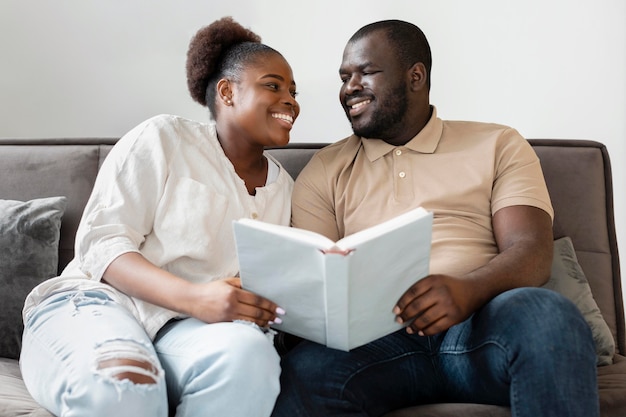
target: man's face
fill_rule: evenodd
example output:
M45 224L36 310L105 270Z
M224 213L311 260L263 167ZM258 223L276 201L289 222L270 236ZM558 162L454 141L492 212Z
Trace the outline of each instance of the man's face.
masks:
M402 68L390 47L384 32L376 31L358 40L348 43L344 51L342 63L339 72L342 83L340 90L340 101L356 135L367 138L376 138L386 140L390 140L401 134L404 116L407 112L407 83L408 69Z

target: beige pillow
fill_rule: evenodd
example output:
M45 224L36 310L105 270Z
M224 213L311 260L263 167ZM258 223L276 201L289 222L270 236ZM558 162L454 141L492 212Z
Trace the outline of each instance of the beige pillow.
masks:
M574 302L581 312L591 329L596 346L597 366L612 364L615 351L615 342L609 328L602 315L598 306L593 297L590 286L582 269L578 262L572 242L569 237L564 237L554 241L554 255L552 266L551 277L544 287L558 292Z

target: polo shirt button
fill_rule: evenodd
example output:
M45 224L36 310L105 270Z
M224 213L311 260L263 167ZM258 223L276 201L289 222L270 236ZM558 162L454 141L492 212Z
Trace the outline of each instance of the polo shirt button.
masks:
M257 219L258 218L258 214L255 212L251 214L251 218L253 219Z
M398 149L395 151L395 153L398 157L399 156L402 154L402 150Z
M406 174L405 172L401 172L398 174L400 178L405 178Z

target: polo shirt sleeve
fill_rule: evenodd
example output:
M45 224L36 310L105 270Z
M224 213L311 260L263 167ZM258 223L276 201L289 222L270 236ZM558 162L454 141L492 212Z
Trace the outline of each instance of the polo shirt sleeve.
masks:
M554 214L539 159L530 144L515 129L507 129L499 138L497 144L495 166L495 175L494 179L491 205L493 214L502 208L517 205L524 205L536 207L545 211L553 218Z
M314 155L298 176L295 182L292 197L292 205L291 222L292 226L321 234L334 241L341 239L338 229L334 206L333 189L331 184L333 176L329 174L323 160L318 154Z

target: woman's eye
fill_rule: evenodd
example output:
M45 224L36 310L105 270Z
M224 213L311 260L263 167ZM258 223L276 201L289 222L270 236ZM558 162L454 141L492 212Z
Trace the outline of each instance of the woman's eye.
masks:
M271 89L276 90L280 89L279 88L278 85L274 83L268 83L270 84L265 85Z
M295 91L290 91L291 96L294 98L296 98L298 96L299 92Z

